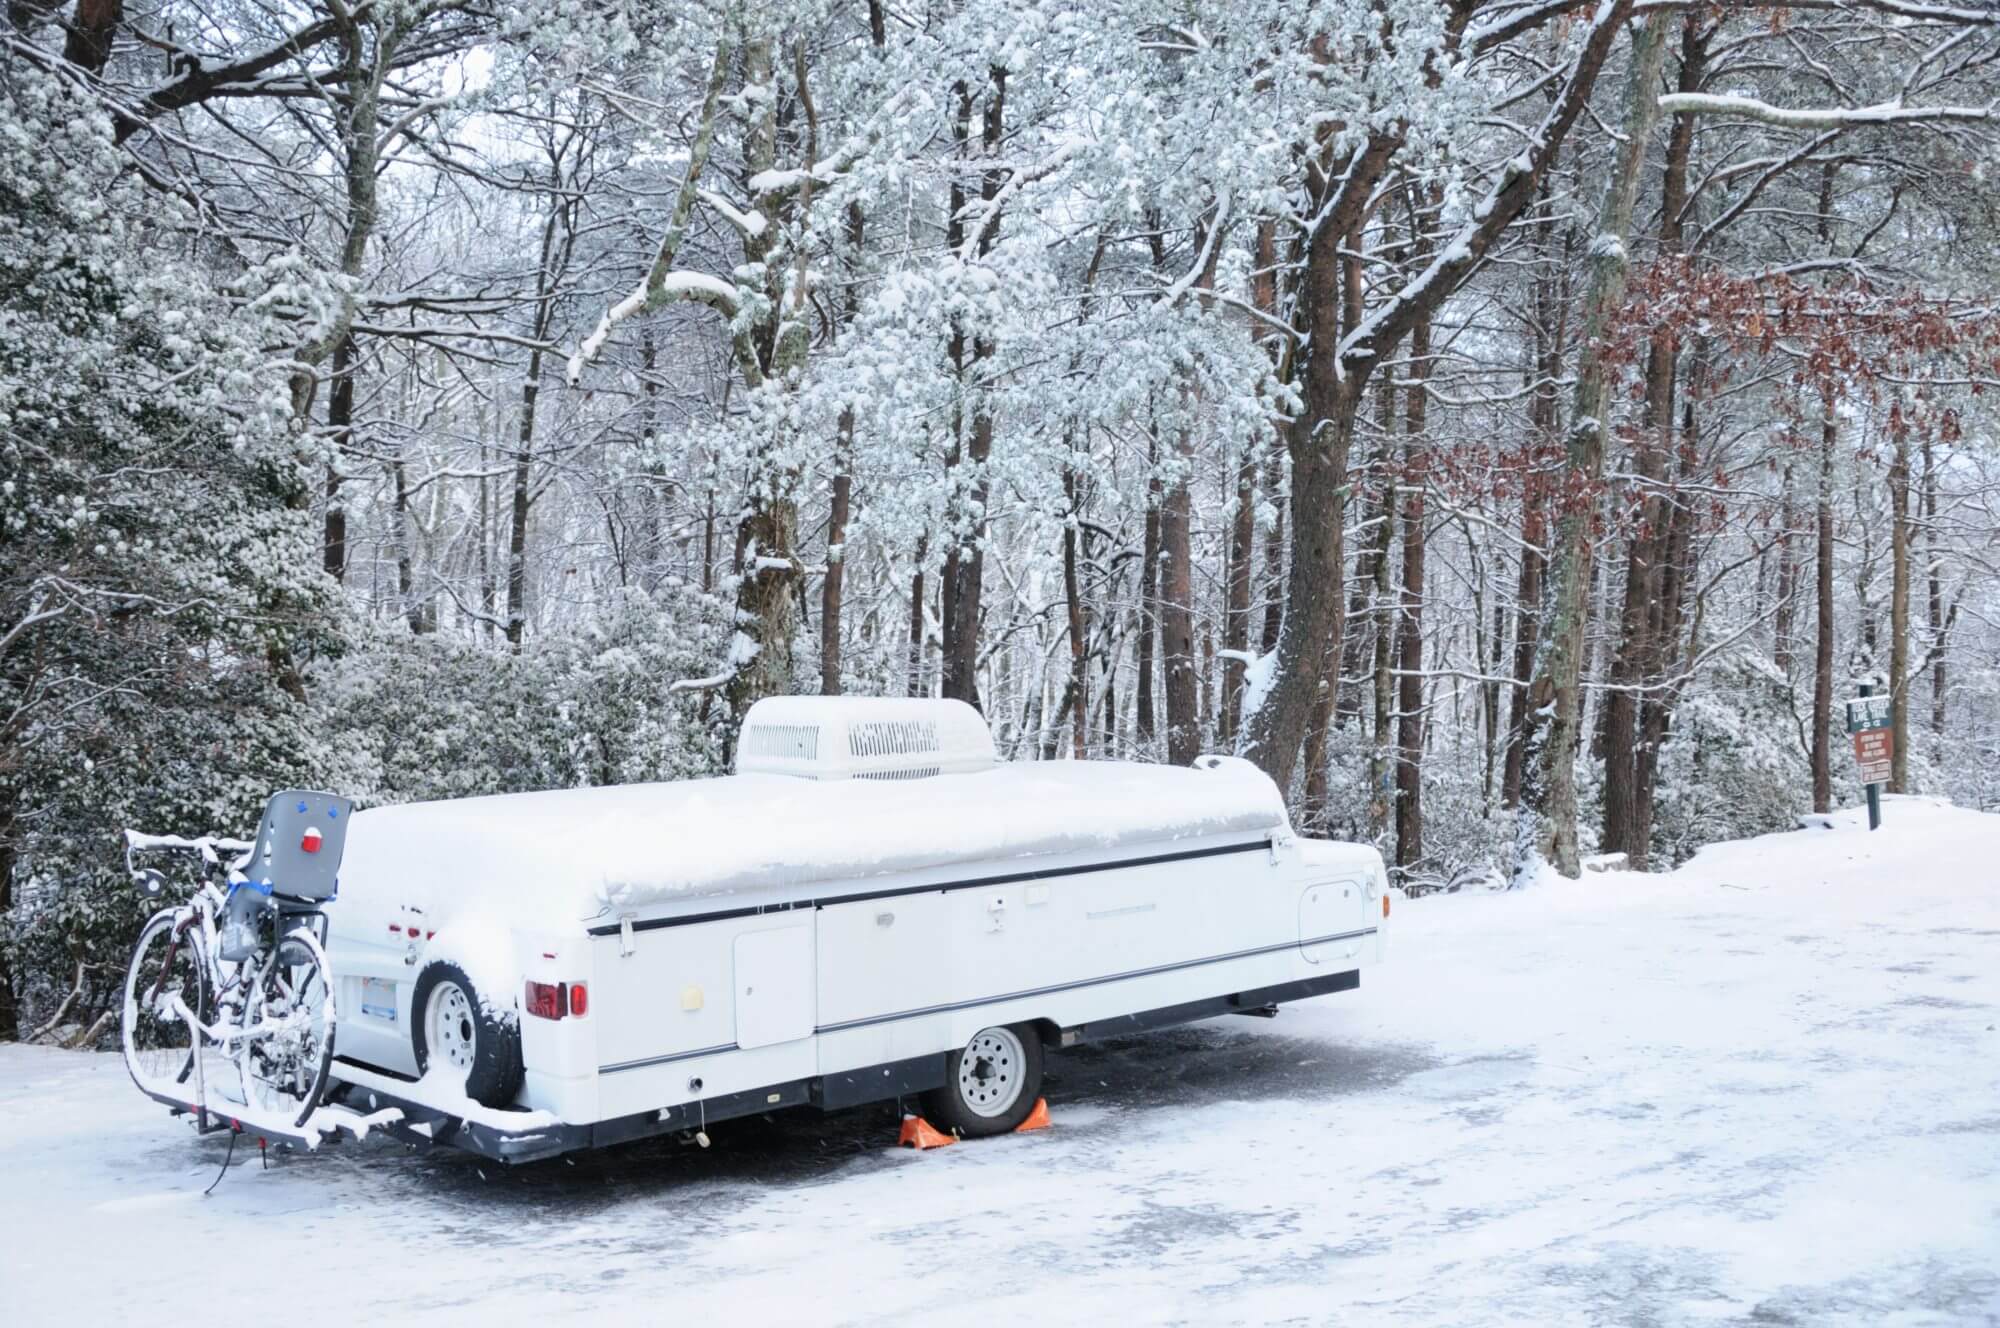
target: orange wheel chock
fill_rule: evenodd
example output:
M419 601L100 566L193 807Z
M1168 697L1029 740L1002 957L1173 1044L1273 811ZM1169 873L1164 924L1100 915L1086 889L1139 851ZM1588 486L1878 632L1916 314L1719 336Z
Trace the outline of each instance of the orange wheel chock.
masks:
M1051 1121L1045 1098L1038 1098L1030 1113L1016 1129L1014 1133L1023 1133L1051 1128Z
M907 1115L903 1117L899 1139L900 1146L923 1150L948 1146L958 1142L956 1136L939 1131L920 1116Z

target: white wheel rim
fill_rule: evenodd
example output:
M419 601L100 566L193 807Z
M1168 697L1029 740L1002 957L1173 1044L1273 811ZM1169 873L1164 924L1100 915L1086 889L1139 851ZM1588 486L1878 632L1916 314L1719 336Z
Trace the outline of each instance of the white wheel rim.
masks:
M442 1060L460 1071L470 1071L473 1065L477 1036L474 1010L464 990L456 982L442 981L432 991L427 1003L425 1019L426 1044L429 1055Z
M199 1005L199 959L191 936L174 937L172 926L147 925L126 977L121 1037L128 1068L142 1086L169 1092L180 1088L190 1077L195 1041L181 1014L184 985L173 977L195 983L195 991L186 994ZM140 961L158 947L161 963L142 978ZM157 980L169 948L175 953L176 969L164 982ZM138 990L143 981L148 990Z
M970 1111L983 1118L999 1117L1012 1109L1020 1098L1024 1084L1025 1050L1019 1038L1008 1028L995 1027L982 1030L973 1037L961 1054L957 1074L957 1088L961 1100Z
M246 1105L281 1111L293 1110L312 1091L333 1032L331 992L317 946L288 937L271 957L248 997L242 1014L244 1025L264 1027L264 1036L244 1040L235 1051Z

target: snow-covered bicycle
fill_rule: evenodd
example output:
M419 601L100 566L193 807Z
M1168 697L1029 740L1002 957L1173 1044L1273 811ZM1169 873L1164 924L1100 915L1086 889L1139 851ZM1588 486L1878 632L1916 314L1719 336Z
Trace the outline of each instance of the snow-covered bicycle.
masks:
M193 853L201 864L201 884L186 904L157 912L143 928L128 967L122 1003L121 1042L127 1068L138 1088L159 1100L197 1112L204 1130L212 1117L282 1129L303 1127L321 1102L333 1054L336 1018L332 980L324 946L327 921L320 905L332 895L347 801L318 793L288 791L273 797L255 842L213 837L148 836L127 830L126 861L134 884L150 897L163 897L167 880L160 871L138 865L140 855L160 851ZM313 858L326 848L325 868ZM339 828L331 837L319 822Z

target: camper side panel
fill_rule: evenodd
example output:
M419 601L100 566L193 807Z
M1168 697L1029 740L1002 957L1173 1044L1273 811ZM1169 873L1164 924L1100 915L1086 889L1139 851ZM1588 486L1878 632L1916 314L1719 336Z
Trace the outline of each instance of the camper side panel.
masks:
M606 1118L808 1078L816 1073L814 1018L815 916L809 908L636 930L628 954L620 934L595 938L593 1009L599 1065L599 1111Z

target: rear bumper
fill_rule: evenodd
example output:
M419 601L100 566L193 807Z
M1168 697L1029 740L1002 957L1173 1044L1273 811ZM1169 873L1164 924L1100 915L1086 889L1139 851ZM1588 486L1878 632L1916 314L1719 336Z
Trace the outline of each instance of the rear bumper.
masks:
M337 1056L331 1073L336 1085L329 1096L350 1111L372 1115L393 1109L401 1116L378 1127L393 1137L412 1144L447 1144L500 1162L515 1163L539 1160L590 1144L591 1126L561 1122L546 1112L491 1109L468 1103L461 1111L423 1101L421 1082Z

